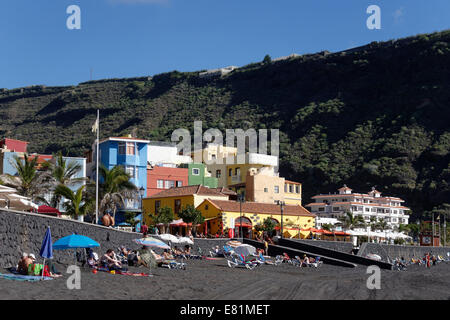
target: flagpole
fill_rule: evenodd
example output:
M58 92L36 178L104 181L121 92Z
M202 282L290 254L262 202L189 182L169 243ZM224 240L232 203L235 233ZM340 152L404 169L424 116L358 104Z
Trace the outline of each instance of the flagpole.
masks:
M96 219L95 223L98 224L98 186L99 184L98 179L99 171L98 173L99 167L99 110L97 110L97 136L96 155Z

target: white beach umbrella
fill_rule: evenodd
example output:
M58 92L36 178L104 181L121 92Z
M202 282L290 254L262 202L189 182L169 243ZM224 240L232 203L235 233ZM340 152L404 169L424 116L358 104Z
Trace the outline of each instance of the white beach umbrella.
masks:
M166 241L171 241L173 243L177 243L178 239L179 238L171 234L161 234L160 233L159 238Z
M256 248L253 246L246 244L242 244L234 249L234 252L239 255L241 255L241 254L245 256L251 255L255 255L256 251Z
M182 237L178 238L176 242L172 242L174 243L183 244L187 244L192 245L195 243L188 237Z

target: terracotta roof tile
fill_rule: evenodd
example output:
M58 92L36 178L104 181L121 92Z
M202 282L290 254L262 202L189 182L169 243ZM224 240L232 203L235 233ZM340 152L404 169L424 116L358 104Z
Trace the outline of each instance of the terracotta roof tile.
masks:
M273 214L280 215L280 206L276 204L267 203L247 202L243 202L242 205L242 212L251 213L269 214ZM234 212L240 212L240 203L236 201L224 200L219 200L207 199L209 202L218 208L223 211ZM285 205L283 215L300 216L306 216L315 217L315 215L311 213L303 207L298 205Z
M222 193L216 189L212 188L208 188L201 185L191 185L193 186L173 187L169 189L166 189L152 196L147 198L148 199L155 198L159 198L179 196L184 196L197 194L198 195L203 195L220 196L227 197L229 194Z

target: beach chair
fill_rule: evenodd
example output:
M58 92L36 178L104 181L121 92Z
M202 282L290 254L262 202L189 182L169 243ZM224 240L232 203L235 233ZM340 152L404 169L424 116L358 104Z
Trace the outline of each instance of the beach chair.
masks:
M303 266L303 261L300 256L295 256L295 265L301 267Z
M171 269L181 269L185 270L186 268L186 263L180 262L175 261L177 260L162 260L164 261L160 261L160 267Z
M246 261L244 257L241 255L237 256L233 255L229 257L231 259L227 259L227 263L230 268L234 268L240 266L240 267L244 267L250 270L253 270L256 266L260 265L258 263L250 261Z
M319 256L318 255L315 259L315 261L308 266L317 268L320 267L321 264L322 266L323 262L324 261L321 261Z
M260 252L256 260L259 264L275 265L279 265L281 262L279 259L277 263L277 260L274 261L266 259L262 253Z
M293 260L290 258L288 254L284 252L282 258L283 259L282 262L286 263L293 264Z
M224 246L223 247L223 253L224 257L228 257L234 253L234 251L232 247L227 245L226 245Z

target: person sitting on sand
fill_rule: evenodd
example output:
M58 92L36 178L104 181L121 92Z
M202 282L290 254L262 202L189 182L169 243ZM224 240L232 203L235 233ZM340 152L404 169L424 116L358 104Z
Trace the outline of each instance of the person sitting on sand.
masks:
M117 260L114 252L112 249L108 249L106 252L106 254L102 256L101 261L101 265L109 269L110 270L119 270L123 267L122 266L121 262Z
M92 251L91 251L89 256L87 260L88 266L91 268L95 268L97 267L99 262L98 259L98 254Z
M186 245L184 250L184 254L189 256L190 254L191 256L191 248L188 246L190 245Z

